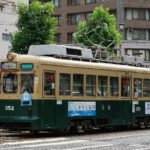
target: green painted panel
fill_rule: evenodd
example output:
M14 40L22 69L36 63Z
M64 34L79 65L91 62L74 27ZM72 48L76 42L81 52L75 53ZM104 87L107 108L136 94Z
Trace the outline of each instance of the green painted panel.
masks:
M9 122L14 123L12 122L19 123L23 122L25 123L29 123L31 124L31 128L40 128L41 126L41 117L42 111L41 107L42 101L34 101L32 102L32 106L21 106L21 102L18 100L0 100L0 122Z
M72 120L93 119L95 122L97 126L105 125L109 126L120 125L130 125L135 119L139 117L150 116L150 111L148 115L145 112L145 101L141 102L135 103L135 113L133 110L133 102L131 101L124 100L120 101L116 100L117 101L107 101L103 100L96 101L96 116L78 116L74 117L68 116L68 103L72 100L68 101L44 100L33 100L32 102L32 106L21 106L21 102L18 100L0 100L0 123L3 122L8 122L27 123L31 124L31 128L32 130L36 130L61 129L66 129L68 126L70 121ZM77 101L77 100L74 102L93 102L91 101Z
M56 105L56 101L52 100L53 101L49 100L43 100L42 105L42 120L43 128L55 128L56 124L55 120L55 116L56 112L55 113Z

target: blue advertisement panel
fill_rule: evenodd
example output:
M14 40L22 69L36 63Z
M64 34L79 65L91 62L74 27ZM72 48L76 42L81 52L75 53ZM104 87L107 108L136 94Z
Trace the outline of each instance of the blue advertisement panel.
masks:
M32 101L31 94L26 91L21 95L21 106L31 106L32 105Z
M85 116L96 116L96 102L68 102L68 117L71 117L82 116L80 117Z

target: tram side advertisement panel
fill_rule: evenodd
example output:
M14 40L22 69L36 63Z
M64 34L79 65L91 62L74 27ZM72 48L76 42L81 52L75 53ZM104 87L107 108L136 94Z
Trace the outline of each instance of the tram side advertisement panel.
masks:
M70 101L68 103L68 117L77 117L92 116L96 116L96 102L86 102L88 101L84 102L76 101L78 102Z

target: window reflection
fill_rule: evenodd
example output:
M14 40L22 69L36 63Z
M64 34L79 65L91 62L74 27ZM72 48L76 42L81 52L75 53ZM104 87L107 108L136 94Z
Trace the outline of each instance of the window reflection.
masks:
M17 74L5 74L3 77L3 92L6 93L17 93L18 89L18 78Z
M28 92L29 93L33 93L34 89L34 75L32 74L21 74L21 93Z

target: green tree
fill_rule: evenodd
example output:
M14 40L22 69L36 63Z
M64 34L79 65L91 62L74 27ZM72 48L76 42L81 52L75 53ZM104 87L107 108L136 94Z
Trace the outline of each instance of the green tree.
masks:
M92 14L90 14L88 20L83 21L79 22L79 24L77 28L77 33L76 31L73 35L75 41L81 43L86 46L100 45L107 48L111 49L115 47L120 42L121 38L121 34L117 31L116 24L116 20L114 16L109 13L109 9L107 7L106 9L101 6L100 7L96 7Z
M57 22L56 18L52 17L54 6L52 2L42 3L36 0L35 0L29 5L28 5L20 3L18 6L18 17L17 24L18 30L14 35L11 42L12 46L11 51L22 54L26 54L30 45L39 44L49 44L54 42L55 28L57 24Z

